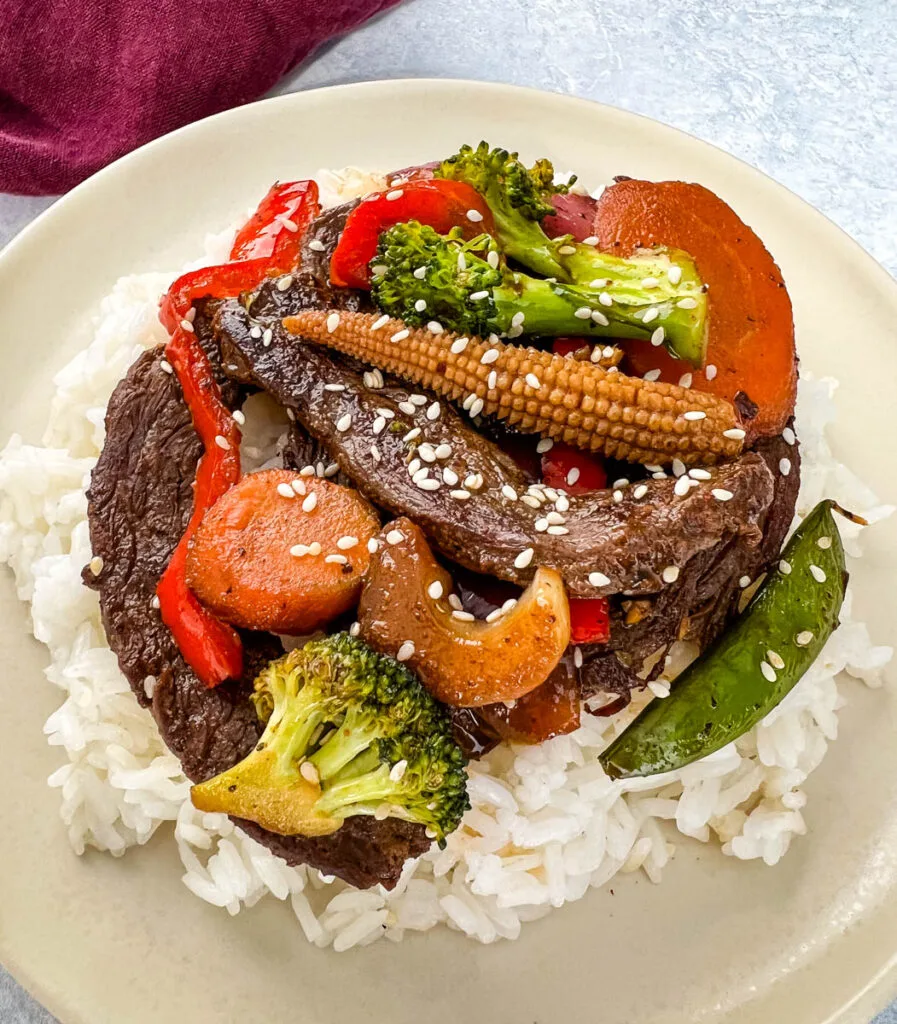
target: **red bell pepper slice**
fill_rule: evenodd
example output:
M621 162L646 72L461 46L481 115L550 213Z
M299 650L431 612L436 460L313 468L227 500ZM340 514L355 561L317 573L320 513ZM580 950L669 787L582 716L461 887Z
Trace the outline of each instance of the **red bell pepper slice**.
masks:
M161 617L171 631L184 659L208 687L242 675L242 644L236 631L206 610L186 585L185 566L189 541L208 509L240 478L240 432L229 410L224 406L210 361L194 333L188 315L194 301L202 297L231 298L259 285L266 277L287 271L297 262L304 228L319 209L317 184L307 181L273 186L250 221L238 234L231 252L233 262L189 272L175 281L160 303L160 319L170 335L165 355L177 375L196 430L205 449L197 467L193 514L157 586Z
M331 260L331 282L336 286L370 289L370 263L376 254L381 233L396 224L414 220L432 227L442 235L455 227L461 227L467 239L493 230L492 215L482 196L466 183L440 179L410 181L390 190L371 194L350 213ZM479 213L480 219L469 220L468 211Z

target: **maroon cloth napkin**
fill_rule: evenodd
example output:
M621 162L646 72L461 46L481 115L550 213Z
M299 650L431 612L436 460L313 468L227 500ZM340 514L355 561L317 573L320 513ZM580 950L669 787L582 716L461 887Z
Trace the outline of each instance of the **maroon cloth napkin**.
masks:
M325 40L356 27L370 17L394 5L399 0L0 0L0 191L33 194L62 193L115 158L157 136L212 113L258 98Z

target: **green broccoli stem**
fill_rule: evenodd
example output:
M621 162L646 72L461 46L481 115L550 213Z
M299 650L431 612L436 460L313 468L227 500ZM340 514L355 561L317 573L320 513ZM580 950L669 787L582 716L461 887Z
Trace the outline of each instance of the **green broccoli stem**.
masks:
M550 240L538 222L525 219L516 214L511 223L501 207L497 206L492 211L498 240L505 255L533 271L546 277L567 279L569 273L557 251L558 245Z
M403 796L401 784L391 780L389 766L381 763L375 770L359 775L353 775L345 779L334 780L325 788L315 807L319 813L335 817L343 817L349 814L374 813L378 806L386 802L402 804Z
M315 752L307 759L314 764L322 781L333 777L376 743L382 732L382 728L375 716L357 708L349 708L343 722L335 728Z

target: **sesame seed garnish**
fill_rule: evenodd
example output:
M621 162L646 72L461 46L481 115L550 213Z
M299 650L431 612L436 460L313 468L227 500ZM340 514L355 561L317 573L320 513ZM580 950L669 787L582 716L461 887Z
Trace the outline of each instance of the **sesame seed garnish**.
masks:
M723 431L723 436L729 439L738 440L743 440L747 433L743 429L737 428L731 428Z
M608 576L595 570L588 575L588 581L592 586L599 587L608 586L611 582Z
M646 686L655 698L664 699L670 696L670 690L669 685L659 680L652 680Z
M782 559L778 564L778 568L780 572L784 575L789 575L792 571L792 567L790 563L786 560Z
M291 499L295 497L295 491L289 483L281 483L276 486L277 493L283 497Z
M432 463L436 461L436 456L433 447L428 443L422 443L418 449L418 453L423 461L428 463Z
M384 384L382 373L377 369L365 372L363 376L363 380L364 384L367 388L376 390L382 388Z
M411 640L406 640L399 648L396 655L396 660L400 662L406 661L414 655L415 651L415 644ZM392 771L389 776L392 777Z
M678 383L680 387L688 389L692 387L693 377L692 373L688 372L681 376Z
M548 525L547 530L548 534L556 536L561 536L569 534L569 530L565 527L560 525Z
M427 323L427 328L431 334L438 335L444 332L444 328L440 322L434 320Z
M716 488L711 491L712 496L719 501L723 502L731 500L734 496L732 492L728 490L720 488Z
M347 550L358 545L358 538L351 535L344 535L337 540L337 548L341 550Z
M293 275L287 275L280 278L276 283L276 287L278 291L283 292L287 291L293 284Z
M774 668L780 670L785 668L785 661L778 653L773 650L769 650L765 653L767 654L767 659Z
M500 618L505 614L502 608L495 608L485 616L485 621L490 624L496 621Z
M339 554L329 554L324 559L325 563L344 565L348 563L348 559L345 555Z
M450 347L450 352L453 354L459 354L465 350L469 343L469 338L463 337L454 341Z
M669 280L673 285L677 285L680 281L682 276L682 268L674 264L667 269L667 276Z
M89 567L94 576L98 575L103 571L104 563L102 557L98 556L94 556L89 563Z
M644 289L650 289L657 288L660 284L659 280L655 277L647 277L642 280L641 284Z
M154 595L150 603L151 609L158 610L160 607L160 600L158 596Z
M806 630L808 631L803 631L797 634L795 638L795 643L799 646L806 646L810 644L814 638L814 635L812 631Z
M443 480L448 486L453 487L457 485L459 481L458 475L451 468L445 468L443 471Z
M169 362L164 359L160 359L159 366L162 371L168 374L173 374L173 368Z
M777 678L777 674L771 665L763 659L760 664L760 669L762 674L767 681L771 683L775 682Z
M409 400L415 407L422 407L427 404L428 400L427 396L420 394L413 394L409 396Z
M555 501L556 508L558 512L565 512L569 510L569 501L564 495L560 495Z
M390 343L397 343L408 338L411 332L407 329L401 329L393 334L390 338Z
M747 575L742 575L739 580L739 585L741 589L746 589L752 583L751 577Z
M483 219L483 214L477 210L473 209L469 209L466 214L467 219L473 223L480 223Z
M598 244L599 240L597 236L589 236L583 239L581 244L595 246Z
M438 580L434 580L428 587L427 592L429 597L434 600L438 600L443 597L444 591L443 584Z
M699 421L706 418L706 412L699 410L689 410L683 414L684 419L691 421Z
M336 423L336 429L340 432L345 432L349 430L352 424L352 415L346 412Z
M293 409L288 407L286 411L288 419L292 422L295 422L296 417ZM231 369L236 369L236 367L232 365Z
M613 304L613 299L607 292L603 292L598 296L598 300L600 304L606 307L611 307Z
M827 578L825 571L817 565L811 564L809 567L810 572L814 579L819 583L824 583Z
M564 517L557 511L550 511L546 517L547 522L552 525L563 525L566 521Z
M534 527L537 532L545 532L548 528L549 524L547 518L539 518L534 522Z
M333 333L339 325L340 321L340 316L338 313L334 312L327 317L326 326L329 333Z
M329 478L335 475L339 472L339 464L335 463L330 463L325 467L324 474L324 478Z
M469 411L472 418L474 418L480 414L484 406L483 400L477 397L471 406Z
M526 569L530 564L534 555L534 549L531 547L527 547L514 559L514 567L518 569Z
M673 475L678 478L686 474L686 467L682 460L675 457L672 462L672 469Z
M431 478L423 479L416 482L416 486L425 491L436 491L441 487L441 483L438 480Z
M311 250L318 252L324 252L326 248L325 244L321 240L317 239L313 239L308 243Z
M403 442L406 443L414 440L420 436L422 431L420 427L414 427L405 434L402 439Z
M262 335L262 328L256 325L250 329L249 333L251 338L256 339L260 339Z
M502 495L509 500L514 501L518 500L518 493L513 487L508 484L502 484L501 491Z
M481 357L480 362L487 365L496 362L500 355L499 349L487 349Z
M490 293L488 290L480 290L469 295L469 299L472 301L480 301L489 297Z
M322 547L320 543L316 541L311 543L308 547L308 553L316 557L322 553Z
M646 310L642 318L643 322L647 324L655 320L659 315L658 311L654 306Z
M310 783L317 784L319 781L319 774L315 765L309 761L304 761L300 766L299 771L303 778Z
M717 376L717 367L713 364L708 364L704 370L706 380L711 381Z
M537 509L541 507L541 503L538 498L530 494L526 494L521 496L520 500L531 508Z
M566 478L566 483L570 486L575 485L581 474L580 468L574 466L568 471Z
M564 245L559 247L557 251L561 255L573 255L576 251L575 246L569 245Z
M525 381L530 387L537 390L541 388L542 386L541 382L537 376L531 372L526 374Z
M551 450L554 445L554 441L549 438L543 438L537 443L536 450L538 454L543 454Z
M441 413L441 406L438 401L434 401L427 409L426 416L428 420L433 421L437 420Z
M285 229L293 233L298 232L298 225L290 218L284 215L278 215L276 218Z
M307 477L315 475L315 469L313 465L305 465L300 471L300 476Z
M459 610L455 609L451 614L453 618L459 621L471 622L475 620L475 616L470 612L463 610Z
M683 476L676 480L674 487L674 495L681 497L687 495L690 489L689 477Z
M658 368L646 372L643 377L644 380L650 382L655 382L660 378L661 374L661 370Z
M421 267L417 268L413 271L413 277L416 279L421 280L425 279L427 271L426 265Z
M376 444L372 444L369 450L372 457L375 462L378 463L380 462L382 457L379 449Z
M398 409L408 415L415 415L417 410L414 404L409 401L403 401L398 404Z
M511 326L516 327L520 326L524 323L525 319L525 312L519 311L514 313L511 320Z
M664 582L670 584L676 582L680 574L680 569L676 566L668 566L663 569L661 576Z
M394 189L386 193L386 199L389 201L394 201L400 198L404 193L402 189Z
M782 458L779 463L779 470L783 476L789 476L791 469L791 461L786 458Z
M245 425L245 416L241 410L236 410L231 414L234 421L240 425Z
M785 427L782 432L782 437L789 446L793 446L796 440L796 436L793 430L789 427Z
M600 311L596 309L592 311L590 315L593 322L605 327L609 326L609 319ZM607 372L616 371L617 367L610 367Z
M580 307L574 311L574 317L585 320L591 318L591 310L588 306Z
M273 337L273 330L270 328L266 328L262 335L262 342L264 347L269 347L272 341Z
M665 330L663 326L658 326L653 332L651 336L651 344L655 347L662 345L665 339ZM659 377L660 370L658 370L657 372Z
M613 493L613 501L618 504L623 501L623 494L621 490L615 490Z
M711 479L712 475L708 470L697 467L688 471L688 475L693 479L699 481L706 481Z
M464 487L465 487L471 490L479 490L483 485L484 481L482 476L479 472L468 475L464 481Z
M648 489L647 485L641 484L634 489L633 494L634 499L640 499L648 493Z
M303 511L308 513L314 510L317 504L317 496L316 492L312 492L307 495L302 504Z
M217 446L223 450L229 450L231 447L230 442L224 436L219 434L215 436L215 442Z
M497 373L495 370L491 370L487 378L487 387L491 390L495 389L497 382Z
M386 535L386 541L391 545L396 545L400 543L404 540L404 535L398 530L391 530Z
M462 489L456 489L449 492L451 497L456 500L468 500L471 496L470 490Z
M490 250L487 255L487 262L492 269L497 269L500 261L498 251Z
M389 777L392 782L399 782L403 777L407 769L408 764L407 760L403 759L396 763L391 769L389 773ZM411 648L412 655L414 651L414 645L410 640L401 646L400 651L410 644ZM397 660L402 661L407 659L397 656Z
M819 548L823 550L827 550L831 548L832 544L832 538L826 535L818 538L816 543Z
M378 805L375 810L373 815L374 819L379 821L386 820L389 816L390 812L390 808L389 804L384 802Z
M460 600L456 594L450 594L448 597L448 602L451 608L458 610L461 610L463 606Z
M324 385L324 390L330 392L337 393L345 391L346 389L345 385L341 384L336 384L330 383Z
M693 309L697 307L697 300L693 298L687 297L680 300L676 303L677 307L683 309Z
M372 554L376 553L379 549L379 543L378 539L373 537L368 540L367 545L368 552Z
M372 430L375 435L379 435L386 426L386 419L382 416L377 416L372 423Z
M371 326L371 330L379 330L389 322L390 318L388 315L384 314L376 320Z
M297 558L303 557L309 553L309 549L307 545L301 544L290 546L290 555Z

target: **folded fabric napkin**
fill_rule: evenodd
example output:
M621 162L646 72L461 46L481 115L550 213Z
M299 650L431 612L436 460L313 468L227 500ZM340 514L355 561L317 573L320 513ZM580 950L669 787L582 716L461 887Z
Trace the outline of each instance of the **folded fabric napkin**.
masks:
M40 195L65 191L115 158L153 138L206 115L258 98L325 40L356 27L370 17L394 5L399 0L39 0L0 0L0 191Z

